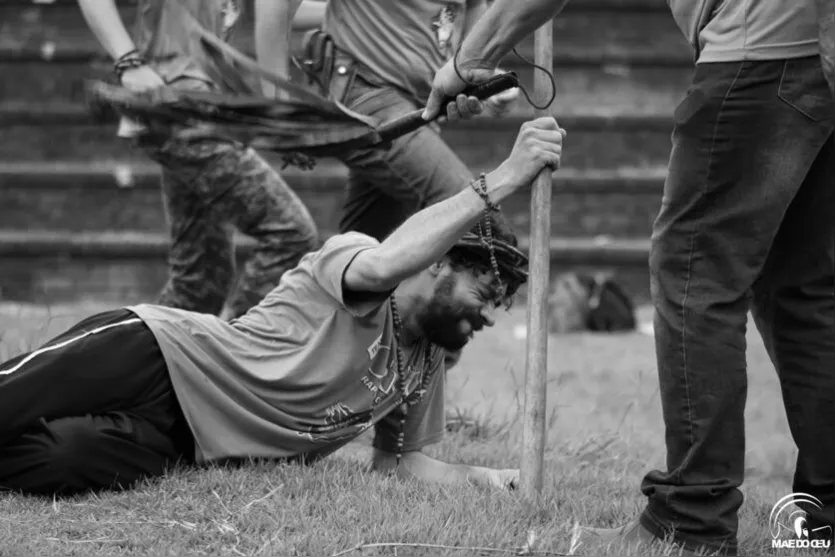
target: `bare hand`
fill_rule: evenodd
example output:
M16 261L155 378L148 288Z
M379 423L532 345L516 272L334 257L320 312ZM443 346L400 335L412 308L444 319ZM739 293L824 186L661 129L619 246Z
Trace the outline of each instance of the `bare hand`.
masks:
M457 74L452 60L449 60L436 74L433 81L433 87L427 102L423 115L424 120L430 121L441 115L450 120L465 119L481 113L481 101L474 97L469 97L459 94L470 84L477 84L488 80L495 74L495 69L465 69L458 66L464 81ZM444 100L449 97L456 98L456 102L450 103L444 108ZM475 111L471 109L475 106Z
M493 117L501 117L507 114L519 97L520 93L519 88L514 87L490 97L484 101L484 114Z
M148 66L139 66L139 67L128 69L122 74L121 81L122 86L134 92L142 92L157 89L167 85L161 76Z
M531 184L540 171L547 167L554 171L560 167L563 141L566 134L565 130L561 129L554 117L541 117L534 120L525 122L521 127L510 156L504 161L496 171L506 179L509 184L516 188Z
M490 97L483 101L475 97L468 97L462 94L457 95L455 102L448 103L445 116L440 117L445 122L460 120L467 120L482 114L491 117L500 117L505 115L510 109L512 105L518 98L520 93L518 88L514 87ZM495 70L494 75L502 74L501 70Z

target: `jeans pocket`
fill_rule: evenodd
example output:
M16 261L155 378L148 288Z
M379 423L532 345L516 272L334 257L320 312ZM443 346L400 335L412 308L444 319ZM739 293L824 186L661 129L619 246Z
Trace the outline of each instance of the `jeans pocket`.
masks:
M819 57L816 56L786 60L778 89L778 97L783 101L814 122L831 120L835 111L832 97L825 79Z
M708 96L703 89L697 86L691 86L688 90L685 96L676 107L673 114L673 123L674 127L672 133L673 137L679 132L684 131L686 132L697 119L702 110L708 105Z

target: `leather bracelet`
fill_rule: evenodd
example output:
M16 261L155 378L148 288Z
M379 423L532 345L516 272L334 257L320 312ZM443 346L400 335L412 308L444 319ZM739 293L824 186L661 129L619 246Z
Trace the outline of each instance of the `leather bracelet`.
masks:
M135 49L123 55L115 62L113 68L117 77L121 82L122 75L128 70L137 68L146 65L146 62L143 57L139 55Z

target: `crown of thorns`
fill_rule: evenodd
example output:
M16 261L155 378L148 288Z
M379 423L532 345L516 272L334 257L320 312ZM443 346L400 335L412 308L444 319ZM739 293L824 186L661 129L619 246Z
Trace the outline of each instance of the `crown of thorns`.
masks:
M467 232L455 245L455 249L465 252L467 258L476 260L486 265L492 265L495 260L495 271L499 282L505 284L507 288L506 295L509 297L513 296L521 285L527 282L528 276L527 268L528 264L528 257L514 245L491 236L489 240L482 234Z

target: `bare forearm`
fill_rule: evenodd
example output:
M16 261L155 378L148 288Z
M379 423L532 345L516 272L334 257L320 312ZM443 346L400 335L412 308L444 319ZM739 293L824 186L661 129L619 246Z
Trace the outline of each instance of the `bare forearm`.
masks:
M491 67L496 67L501 59L521 40L543 24L552 19L564 8L568 0L496 0L475 24L465 38L461 48L460 59L462 63L480 61Z
M467 5L466 18L464 30L464 36L466 37L473 28L476 23L486 12L488 8L487 0L468 0Z
M485 203L471 187L466 187L460 192L451 198L430 206L413 215L381 243L375 254L378 268L384 269L385 283L378 285L381 292L394 287L406 278L422 271L441 259L457 241L484 216ZM494 204L502 201L511 191L500 167L487 177L489 195Z
M298 30L309 29L322 26L324 21L327 2L326 0L307 0L302 2L294 17L292 24L292 28Z
M282 77L289 78L290 68L291 40L291 31L293 19L301 4L301 0L255 0L255 46L257 59L260 66ZM271 96L270 86L265 85L265 94Z
M120 16L115 0L78 0L79 6L86 22L101 45L114 60L135 49L135 45Z
M416 479L427 482L448 485L465 484L469 483L479 485L486 484L489 469L481 467L447 463L430 457L420 452L407 452L402 455L400 465L396 467L396 474L399 479ZM378 472L387 473L395 470L396 458L393 454L375 449L374 454L373 469Z

